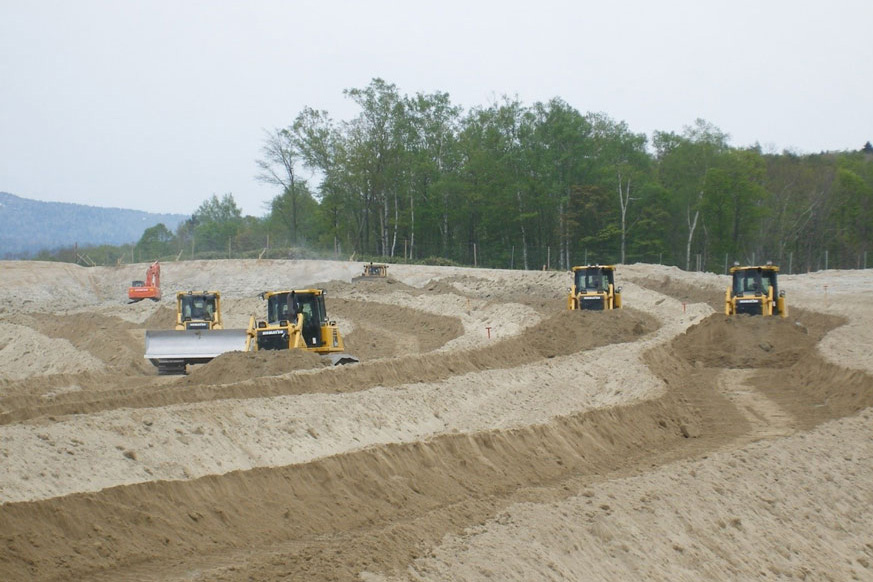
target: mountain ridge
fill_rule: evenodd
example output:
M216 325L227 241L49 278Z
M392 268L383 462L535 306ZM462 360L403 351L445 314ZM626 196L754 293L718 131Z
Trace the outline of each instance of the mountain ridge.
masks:
M157 213L119 208L107 208L67 202L46 202L25 198L0 190L0 259L27 258L43 250L52 250L77 245L81 246L120 245L138 242L146 228L162 223L171 231L190 216L181 214Z

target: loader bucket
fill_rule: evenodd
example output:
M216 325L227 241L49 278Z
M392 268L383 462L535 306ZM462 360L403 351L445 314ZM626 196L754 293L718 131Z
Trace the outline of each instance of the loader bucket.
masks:
M221 330L152 331L146 331L145 344L145 358L149 360L161 370L164 364L172 363L177 366L181 364L183 372L185 364L205 363L223 353L234 351L246 351L247 329L225 329Z

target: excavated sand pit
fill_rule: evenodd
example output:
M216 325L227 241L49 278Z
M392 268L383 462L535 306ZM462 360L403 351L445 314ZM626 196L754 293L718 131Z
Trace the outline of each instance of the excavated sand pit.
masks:
M0 263L0 446L0 580L483 580L867 579L873 576L873 462L873 374L870 295L873 274L830 272L827 302L817 292L822 274L784 278L792 317L771 319L721 316L719 302L727 278L647 265L619 266L626 310L602 313L564 311L568 273L482 270L391 265L391 280L351 285L360 263L304 261L204 261L163 265L164 290L221 289L228 327L241 327L263 306L255 295L268 288L325 287L329 313L362 363L334 368L310 353L228 353L179 377L160 377L142 355L143 330L170 328L173 302L124 304L127 279L142 266L84 269L40 263ZM59 306L54 282L63 275L73 287Z

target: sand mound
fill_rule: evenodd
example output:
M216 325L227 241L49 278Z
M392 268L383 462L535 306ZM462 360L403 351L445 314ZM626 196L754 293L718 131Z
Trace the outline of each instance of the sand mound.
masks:
M103 369L102 362L86 353L83 353L66 340L47 337L28 327L0 322L0 380L17 380L35 376L41 376L66 372L76 373Z
M355 322L355 330L344 338L347 352L352 353L363 360L433 351L463 334L463 326L458 318L427 313L410 308L374 302L353 301L341 299L332 299L329 308L332 316L342 321L349 320Z
M325 289L329 296L358 294L365 295L376 295L398 291L408 293L414 295L421 292L416 288L401 282L391 277L383 279L373 279L363 280L352 283L341 281L330 281L319 283L315 286Z
M722 314L714 314L688 329L685 333L677 337L673 343L675 350L690 363L715 368L787 368L811 352L826 330L836 326L837 320L828 316L806 313L804 318L759 317L743 315L728 317Z
M145 329L173 329L176 322L176 310L175 306L161 306L154 310L145 320L142 325Z
M18 316L14 319L49 336L67 340L76 348L94 357L117 372L139 374L149 371L151 367L143 358L144 340L144 333L138 325L115 316L103 316L97 317L88 313L76 313L52 315L38 313ZM65 374L73 370L63 370Z
M449 276L439 282L443 285L437 288L447 288L458 294L495 301L520 302L527 305L552 304L556 300L564 301L573 277L568 273L548 272L534 280L516 281L508 282L502 279L495 280L463 275ZM561 303L562 309L566 303Z
M873 380L847 363L871 354L870 272L787 277L783 283L792 299L790 319L711 316L707 302L720 313L725 277L651 265L620 266L626 309L612 312L568 312L564 305L568 273L391 265L392 281L348 284L361 267L348 261L177 261L164 265L165 301L123 306L126 287L145 266L86 269L19 263L0 279L0 298L13 298L0 316L0 525L0 577L4 580L276 580L280 579L389 581L577 579L726 580L761 578L869 579L873 561L870 537ZM369 357L360 364L332 368L316 354L289 351L226 354L182 377L160 377L143 357L143 331L172 327L171 294L177 289L217 288L222 292L227 327L239 328L264 307L256 294L264 289L328 287L327 311L341 326L349 352ZM68 278L79 290L52 303ZM91 359L99 371L76 368Z
M651 277L628 277L627 280L643 287L671 297L683 303L706 303L719 312L723 312L724 306L724 290L710 288L691 284L686 281L680 281L668 275L659 278Z
M228 384L261 377L278 376L299 370L306 370L332 366L330 360L317 354L301 350L264 350L255 352L232 352L223 354L205 364L193 366L189 374L195 383Z

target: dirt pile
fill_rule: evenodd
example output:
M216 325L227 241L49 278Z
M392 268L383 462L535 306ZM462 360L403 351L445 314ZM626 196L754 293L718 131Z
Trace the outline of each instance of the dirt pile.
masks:
M768 318L743 315L730 317L720 314L715 314L693 326L674 340L674 347L689 363L715 368L787 368L809 354L827 330L834 328L842 320L824 315L805 312L801 315L795 312L791 318L772 317Z
M330 281L319 283L315 286L325 289L329 296L347 295L356 293L370 295L378 295L397 291L415 295L421 293L417 288L407 285L391 277L383 279L370 279L358 281L352 283L341 281Z
M627 280L643 287L671 297L684 303L705 303L711 306L716 312L723 312L724 306L724 290L690 284L688 281L680 281L668 275L659 278L628 276Z
M191 382L202 384L230 384L252 379L281 375L300 370L308 370L332 366L330 360L315 353L298 350L263 350L255 352L230 352L221 355L206 364L192 366L189 374Z
M827 273L828 284L841 293L839 303L810 299L788 319L711 316L705 300L719 313L723 277L648 265L621 266L626 309L610 312L566 311L567 272L530 272L391 265L392 282L347 283L361 265L339 261L183 261L166 265L164 279L183 288L218 288L235 328L264 307L255 293L267 289L327 286L330 317L339 321L350 352L365 356L360 364L328 368L319 356L300 352L229 353L193 369L188 377L160 377L142 356L144 330L172 327L172 303L124 305L125 280L144 268L101 269L16 265L0 283L0 296L50 298L60 276L74 276L80 287L57 312L38 301L0 313L0 329L13 332L0 349L0 577L4 580L175 580L270 581L279 579L401 581L573 579L720 580L777 578L867 579L873 571L871 540L873 453L871 377L840 362L873 351L873 336L851 331L873 326L868 297L873 278Z
M414 309L381 303L376 296L373 300L363 301L356 301L345 299L331 299L329 306L331 317L338 320L355 322L355 330L344 338L346 351L353 354L362 360L427 352L435 350L463 334L463 325L457 317L424 313Z
M7 381L25 380L34 376L43 376L62 373L67 371L76 373L103 369L103 363L87 354L81 354L68 340L50 338L26 326L0 322L0 382Z

